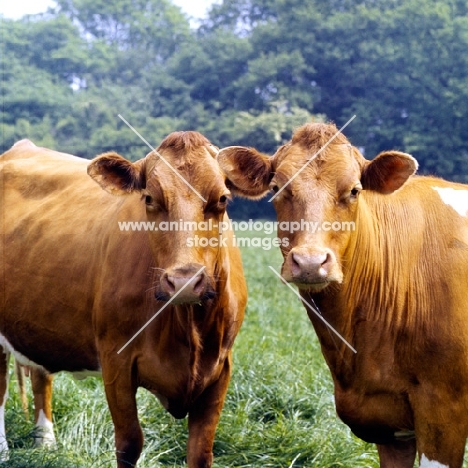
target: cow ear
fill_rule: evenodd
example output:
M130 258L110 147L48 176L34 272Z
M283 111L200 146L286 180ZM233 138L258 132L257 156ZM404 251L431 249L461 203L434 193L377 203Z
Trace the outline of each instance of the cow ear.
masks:
M92 160L88 167L87 171L91 178L97 182L102 188L110 193L118 195L129 194L135 191L139 191L145 187L145 177L144 164L134 163L127 160L123 157L114 152L109 152L101 155Z
M361 182L364 189L372 190L384 194L389 194L403 186L406 182L418 169L418 164L416 160L408 154L396 151L387 151L381 153L373 160L366 165L362 173Z
M251 148L236 146L222 148L218 153L217 160L221 169L227 178L226 184L233 193L251 199L258 199L265 195L268 191L271 178L272 169L271 158Z

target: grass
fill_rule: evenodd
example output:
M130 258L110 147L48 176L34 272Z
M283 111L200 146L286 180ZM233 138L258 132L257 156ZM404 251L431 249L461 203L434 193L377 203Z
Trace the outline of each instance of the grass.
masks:
M214 467L221 468L259 467L291 468L306 467L333 468L375 468L379 467L375 447L358 440L336 416L333 401L333 390L330 376L321 354L317 339L300 302L268 269L269 264L279 269L281 257L278 249L266 251L260 248L243 248L242 252L249 289L249 300L244 324L236 341L234 351L234 372L217 433L214 449L215 459ZM67 373L57 375L54 386L54 418L58 447L54 450L32 449L32 423L25 420L14 380L10 383L10 397L6 414L7 433L11 451L10 461L2 466L20 468L115 468L113 428L100 379L91 378L77 382ZM187 422L172 419L152 395L140 388L138 395L139 414L145 436L144 448L138 468L185 467L185 446L187 438Z

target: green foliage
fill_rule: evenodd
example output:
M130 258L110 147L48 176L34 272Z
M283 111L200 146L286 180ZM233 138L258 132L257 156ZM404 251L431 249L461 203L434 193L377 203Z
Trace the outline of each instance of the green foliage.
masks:
M344 122L353 114L359 116L348 130L356 144L365 147L368 158L385 149L396 148L413 154L419 160L422 173L434 173L451 179L468 181L468 173L461 171L468 154L468 134L464 125L468 102L468 60L462 52L468 45L468 22L467 9L452 1L438 1L412 0L358 4L349 10L336 12L315 34L320 43L322 59L315 66L317 70L316 80L322 91L322 101L315 107L339 122ZM338 36L340 41L333 40Z
M246 39L237 37L234 33L222 31L216 31L206 36L201 36L195 44L187 43L183 45L178 53L173 56L169 70L171 75L184 82L189 86L191 99L203 103L204 107L210 110L215 114L224 110L242 107L237 101L242 97L238 96L236 80L245 73L245 64L249 57L251 52L250 44Z
M143 157L149 149L117 116L122 115L155 147L169 133L176 130L200 130L217 146L248 145L270 154L289 139L294 128L310 120L332 120L340 127L355 113L357 117L345 131L354 144L364 149L368 159L385 149L399 149L413 154L420 163L420 171L468 183L468 57L468 6L459 0L333 0L304 2L300 0L226 0L212 7L209 16L197 29L191 28L187 17L169 0L59 0L57 8L45 15L30 16L18 21L2 20L1 151L10 147L17 139L30 138L36 143L87 157L112 149L134 160ZM238 217L270 216L261 203L258 212L242 201L233 212Z
M178 43L189 35L189 26L179 8L167 0L122 0L110 2L103 0L58 0L60 10L73 20L78 22L85 31L95 39L101 40L122 50L146 52L144 58L152 61L165 59L173 53Z
M219 116L218 121L207 125L206 131L207 135L213 135L215 141L219 142L220 146L229 146L238 144L240 140L243 145L255 147L260 151L267 153L273 153L277 147L287 142L291 137L291 130L314 118L306 110L298 108L287 109L286 105L277 104L270 111L264 112L250 113L245 111L237 112L227 111ZM318 116L314 119L318 121L323 120L323 117Z

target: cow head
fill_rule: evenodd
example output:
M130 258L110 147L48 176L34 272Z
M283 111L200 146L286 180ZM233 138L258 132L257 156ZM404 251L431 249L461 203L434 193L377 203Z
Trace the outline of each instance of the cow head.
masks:
M199 302L213 298L215 294L216 265L222 243L217 242L220 236L219 225L223 218L230 193L225 184L225 179L215 158L218 150L203 136L196 132L177 132L169 135L158 148L143 159L133 163L114 153L106 153L94 159L88 167L88 174L107 191L117 195L127 195L137 193L140 197L134 197L136 203L143 207L137 213L145 212L144 219L152 228L148 233L158 273L155 292L156 299L166 301L171 300L175 303ZM130 219L126 221L141 221Z
M287 281L294 283L300 288L316 292L321 290L331 283L341 283L343 279L343 258L355 228L361 190L368 190L388 195L400 188L417 169L417 162L409 155L395 151L384 152L368 162L334 125L317 123L303 125L295 132L291 141L282 147L270 158L250 148L230 147L220 151L218 161L228 180L227 184L234 193L250 198L260 198L270 189L278 220L278 237L287 239L288 247L282 249L284 259L282 274Z

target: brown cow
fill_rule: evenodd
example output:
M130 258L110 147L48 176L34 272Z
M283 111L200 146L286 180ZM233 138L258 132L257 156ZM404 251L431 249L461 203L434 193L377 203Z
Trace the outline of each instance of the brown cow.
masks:
M0 331L1 344L23 364L45 369L51 373L65 370L80 375L101 373L114 426L118 468L135 466L142 449L143 438L137 415L135 395L138 387L145 388L157 396L165 408L176 418L188 417L189 433L187 455L189 468L204 468L212 466L212 445L231 374L231 347L242 323L246 301L246 288L239 251L228 241L221 247L194 248L189 245L191 236L219 237L218 223L224 218L229 191L215 158L216 150L205 137L195 132L178 132L168 136L157 150L133 164L115 153L107 153L91 161L37 147L28 141L19 142L0 158L1 207L0 212L2 244L0 252L2 270ZM133 221L154 222L156 227L150 231L126 230L122 223ZM194 231L168 230L169 222L191 221ZM0 385L3 412L6 378L6 353L2 362ZM46 378L42 386L46 390L50 383ZM6 449L6 440L2 433L2 448Z
M232 191L251 197L260 197L269 189L275 194L274 203L279 223L278 235L290 244L282 250L284 261L281 272L285 280L298 286L302 298L314 308L314 301L326 321L356 349L356 354L318 319L310 307L306 306L334 381L337 413L358 437L377 444L381 467L412 468L418 452L421 468L460 468L462 464L468 430L468 332L467 319L468 289L464 282L468 276L468 187L431 177L412 177L418 165L411 156L395 151L383 152L370 162L366 160L332 124L306 124L295 132L292 140L269 158L251 149L238 147L226 148L217 157L229 180ZM302 229L291 233L291 221L302 222ZM320 149L335 136L329 145L317 155ZM307 223L316 228L307 230Z

